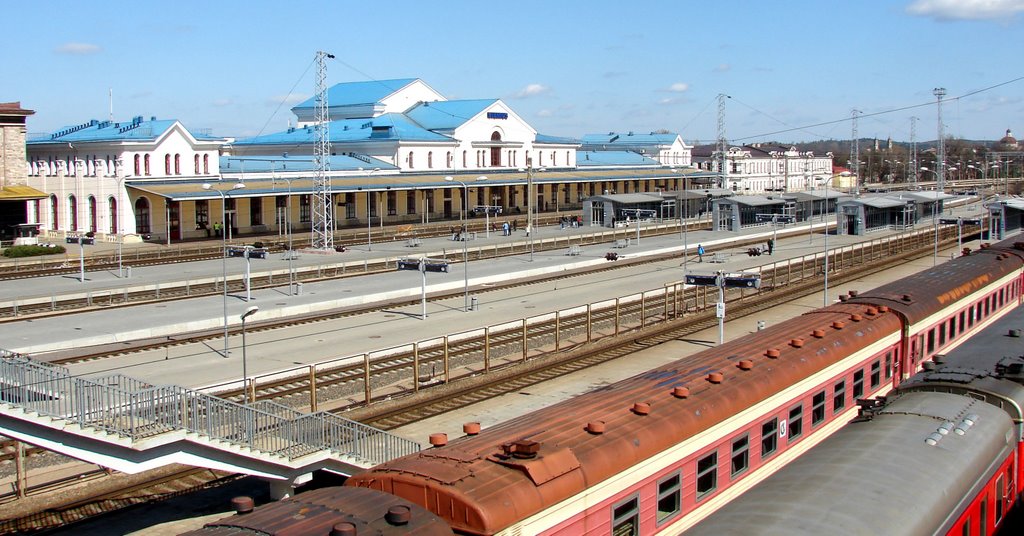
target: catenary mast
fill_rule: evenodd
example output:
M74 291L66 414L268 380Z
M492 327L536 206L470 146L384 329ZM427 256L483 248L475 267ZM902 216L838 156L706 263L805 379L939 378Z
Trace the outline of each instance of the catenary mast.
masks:
M323 51L317 51L317 66L315 108L315 127L316 139L314 151L315 174L313 195L311 200L312 210L312 230L311 245L313 249L333 250L333 232L332 189L328 173L330 169L329 159L331 154L329 128L328 97L326 83L326 60L335 56Z

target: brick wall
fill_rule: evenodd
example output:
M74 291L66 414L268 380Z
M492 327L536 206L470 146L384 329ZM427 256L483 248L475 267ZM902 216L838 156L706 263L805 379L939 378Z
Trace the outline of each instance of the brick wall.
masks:
M26 185L27 181L26 143L26 131L24 125L1 125L0 130L0 186Z

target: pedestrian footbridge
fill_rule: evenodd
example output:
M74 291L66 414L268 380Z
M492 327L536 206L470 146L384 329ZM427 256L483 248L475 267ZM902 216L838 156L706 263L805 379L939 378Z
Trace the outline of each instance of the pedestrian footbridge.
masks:
M318 469L349 475L357 471L420 450L418 443L329 413L304 413L273 402L240 404L178 386L153 385L118 373L85 378L72 376L67 369L16 355L0 356L0 434L124 473L136 473L175 463L253 475L271 480L273 494L283 496Z

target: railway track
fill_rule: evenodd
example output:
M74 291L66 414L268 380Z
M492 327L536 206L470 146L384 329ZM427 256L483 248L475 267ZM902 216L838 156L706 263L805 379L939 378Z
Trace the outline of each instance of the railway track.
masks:
M335 409L346 417L389 429L509 392L514 392L554 377L609 361L664 342L686 336L717 324L713 309L708 309L705 302L702 309L671 321L645 326L641 320L641 329L625 331L620 336L602 340L592 348L570 340L559 352L528 360L509 360L504 363L495 363L489 374L470 373L463 381L445 382L444 389L425 388L409 396L394 398L390 396L340 405ZM730 306L730 317L746 316L820 289L820 278L811 277L795 283L745 296ZM930 254L931 244L918 244L898 255L886 254L880 262L862 262L860 267L845 267L841 259L833 259L833 267L840 271L830 276L837 284L897 265L908 259ZM257 399L279 400L303 396L310 391L310 386L281 385L262 387ZM89 512L110 509L133 499L120 499L113 490L110 495L78 504L60 506L55 510L65 511L76 507ZM373 374L409 374L412 364L400 360L378 365ZM0 523L0 534L12 527L11 532L26 531L29 517ZM479 342L467 341L457 351L470 355L482 351ZM683 296L681 310L697 309L699 296ZM676 307L667 296L660 301L652 301L649 306L667 311ZM644 316L644 312L625 308L616 309L616 316ZM425 367L437 365L438 361L427 354L416 369L417 373ZM351 375L359 369L352 368L338 376L340 383L354 383ZM557 338L558 329L567 327L556 325L538 336L544 338ZM510 336L504 340L496 339L493 343L513 345L524 343ZM325 378L312 387L314 391L324 388L327 382ZM241 390L226 396L241 398ZM160 478L157 486L175 478ZM186 482L181 489L190 489Z

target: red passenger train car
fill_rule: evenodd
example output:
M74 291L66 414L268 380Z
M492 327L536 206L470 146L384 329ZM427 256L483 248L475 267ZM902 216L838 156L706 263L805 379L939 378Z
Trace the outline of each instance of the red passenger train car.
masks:
M948 351L1021 303L1024 244L1003 242L910 277L663 366L426 451L387 462L348 479L345 486L366 488L419 505L447 522L455 533L475 535L678 534L717 510L818 443L857 416L857 400L886 394L935 354Z

